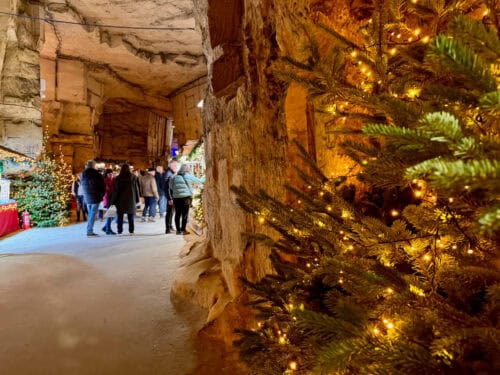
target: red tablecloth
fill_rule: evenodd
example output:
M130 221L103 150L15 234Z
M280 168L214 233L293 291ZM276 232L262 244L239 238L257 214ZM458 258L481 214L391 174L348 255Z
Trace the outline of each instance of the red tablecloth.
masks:
M0 204L0 237L4 236L10 233L17 231L19 228L19 224L17 208L17 203L13 202L14 203Z

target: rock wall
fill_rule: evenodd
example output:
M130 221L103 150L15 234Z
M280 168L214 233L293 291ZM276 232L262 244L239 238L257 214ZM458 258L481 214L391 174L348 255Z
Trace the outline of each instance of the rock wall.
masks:
M185 144L187 140L196 140L202 137L203 129L201 115L202 109L197 105L205 98L207 89L207 80L205 76L187 85L173 93L170 97L172 102L173 116L175 127L175 136L179 145Z
M282 199L286 197L283 185L290 177L291 164L295 161L290 139L300 136L307 141L309 134L307 119L308 106L303 91L294 87L296 98L288 97L288 85L279 80L273 68L279 57L293 53L299 39L295 24L303 14L303 5L285 0L275 1L256 1L194 0L207 54L209 87L202 115L206 145L207 181L204 199L208 230L207 235L201 242L190 245L193 249L187 258L173 289L173 294L188 295L210 309L208 321L216 319L214 332L229 343L234 336L233 328L251 324L250 313L241 305L245 298L239 278L243 276L251 280L259 279L271 270L268 258L268 250L243 239L241 232L268 232L267 228L257 222L238 207L230 190L232 185L241 185L252 191L263 189L272 196Z
M0 15L0 144L22 153L33 157L37 155L41 149L42 143L39 58L40 41L42 30L39 22L6 15ZM38 16L38 7L19 0L1 0L0 5L0 11L12 13L23 13L33 16Z

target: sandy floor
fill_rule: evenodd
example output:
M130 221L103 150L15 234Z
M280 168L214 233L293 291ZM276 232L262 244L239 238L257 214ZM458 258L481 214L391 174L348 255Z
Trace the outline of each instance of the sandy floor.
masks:
M87 239L84 224L78 224L63 228L31 229L0 241L0 374L18 375L83 374L177 374L200 373L194 370L196 355L191 334L202 325L203 313L192 306L178 306L169 300L172 278L178 263L178 254L184 242L183 236L164 235L162 223L137 223L135 236L103 236ZM95 228L99 230L103 223L97 222Z

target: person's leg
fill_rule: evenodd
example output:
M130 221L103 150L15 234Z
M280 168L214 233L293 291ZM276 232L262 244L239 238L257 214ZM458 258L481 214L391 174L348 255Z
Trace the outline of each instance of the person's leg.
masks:
M81 203L80 202L78 195L76 198L76 212L77 222L81 221L80 220Z
M142 220L145 221L147 214L149 210L150 199L149 198L151 197L144 197L144 206L142 216Z
M174 199L175 213L175 222L176 232L179 233L181 232L180 217L181 219L182 209L184 201L182 198L176 198Z
M88 210L87 229L87 235L94 235L94 231L93 229L97 214L99 204L88 204L87 206Z
M187 224L189 211L191 199L189 196L188 198L184 198L184 199L182 207L182 212L181 217L182 219L181 232L185 232L186 230L186 226Z
M174 210L174 206L173 204L171 205L167 205L167 210L165 218L166 226L166 230L171 230L173 229L172 225L172 221Z
M150 221L151 220L153 220L155 216L156 212L156 198L154 197L150 197L149 214Z
M114 234L116 233L112 231L111 224L113 220L113 217L110 217L106 219L105 230L107 235L108 234Z
M88 217L88 209L87 204L86 204L83 196L81 196L83 209L83 220L86 221Z
M167 210L166 206L167 204L165 195L160 195L159 201L158 204L159 208L160 218L163 218L166 214L166 210Z
M120 234L123 232L123 216L124 214L120 212L118 212L117 215L117 233Z
M128 215L127 213L128 219L129 233L133 234L134 232L134 214L129 213Z

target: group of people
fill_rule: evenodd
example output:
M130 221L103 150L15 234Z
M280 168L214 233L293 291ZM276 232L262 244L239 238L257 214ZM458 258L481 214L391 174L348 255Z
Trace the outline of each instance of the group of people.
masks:
M97 170L95 161L91 160L86 163L86 169L80 174L76 176L72 189L77 205L77 221L80 221L80 212L87 223L86 231L88 237L95 237L99 235L94 232L94 227L100 208L107 209L113 206L117 209L115 215L110 209L106 215L106 220L103 230L108 235L116 234L112 229L112 222L116 218L116 229L118 234L123 233L124 216L127 214L128 230L130 234L134 233L134 220L136 216L137 208L142 198L144 205L141 220L145 222L154 222L158 205L160 216L165 218L165 233L170 233L175 230L171 223L175 213L175 228L176 234L187 234L186 227L193 194L193 184L203 184L205 179L199 179L189 173L188 165L182 165L177 172L177 162L172 161L165 172L162 166L151 168L142 174L138 171L132 171L128 164L123 164L117 177L111 169L106 169L103 174Z

